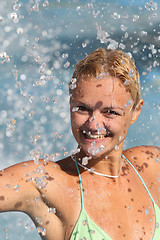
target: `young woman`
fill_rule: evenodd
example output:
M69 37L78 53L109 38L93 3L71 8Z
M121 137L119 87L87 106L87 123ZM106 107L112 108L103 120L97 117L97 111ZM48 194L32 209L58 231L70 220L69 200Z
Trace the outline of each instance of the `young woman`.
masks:
M149 146L142 146L136 147L123 151L123 145L129 126L135 122L140 114L143 102L140 96L140 81L137 69L132 59L124 52L117 50L108 50L101 48L92 53L76 65L72 80L69 85L70 91L70 99L71 123L73 134L78 144L76 153L56 163L50 161L46 163L42 158L37 166L31 161L12 166L0 172L0 211L23 211L31 217L40 233L42 239L51 240L93 240L115 240L119 239L130 240L160 240L160 196L159 192L160 186L160 161L159 157L160 151L159 147ZM19 190L15 191L17 185Z

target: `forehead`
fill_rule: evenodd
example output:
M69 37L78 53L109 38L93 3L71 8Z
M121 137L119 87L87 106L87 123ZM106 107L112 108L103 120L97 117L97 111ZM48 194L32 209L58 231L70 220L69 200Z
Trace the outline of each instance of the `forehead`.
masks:
M125 96L131 98L131 96L126 87L122 82L120 79L119 79L109 75L99 79L92 77L82 77L76 81L76 86L73 91L72 89L71 96L71 98L82 98L86 96L95 96L93 97L100 96L102 97L107 96L111 96L109 97L118 96L124 98Z

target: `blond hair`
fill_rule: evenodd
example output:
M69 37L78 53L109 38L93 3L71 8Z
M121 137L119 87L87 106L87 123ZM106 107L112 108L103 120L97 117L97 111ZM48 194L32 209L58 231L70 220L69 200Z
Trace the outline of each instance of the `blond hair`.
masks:
M89 55L77 63L70 84L71 85L73 81L77 80L76 81L83 76L92 76L96 78L101 78L98 76L103 76L104 73L107 73L112 76L120 79L125 85L127 89L131 94L134 104L133 108L135 108L138 104L140 100L141 96L140 85L140 80L139 73L133 59L127 54L122 51L117 49L115 50L110 50L102 48L99 48L93 52Z

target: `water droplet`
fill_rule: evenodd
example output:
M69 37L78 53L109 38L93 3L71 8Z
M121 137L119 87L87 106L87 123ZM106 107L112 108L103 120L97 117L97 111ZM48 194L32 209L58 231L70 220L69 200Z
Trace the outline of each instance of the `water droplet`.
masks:
M45 0L42 5L44 7L50 6L49 5L49 4L48 0Z
M42 225L42 221L41 217L36 217L35 219L38 224Z
M17 13L11 13L10 18L13 20L17 18Z
M66 53L64 54L63 52L62 57L63 58L65 58L63 59L68 58L69 54L68 56L68 53Z
M39 164L39 160L41 153L39 149L38 150L32 151L30 151L30 154L34 161L34 162L36 165Z
M145 209L145 214L148 215L149 213L149 209Z
M117 145L115 145L114 149L117 151L119 148L119 146Z
M107 75L105 74L107 73L103 72L97 75L96 76L97 79L101 79Z
M74 155L80 152L80 148L77 148L71 151L71 155Z
M93 122L95 120L95 116L92 116L89 120L89 122Z
M116 19L120 19L121 17L121 15L115 12L113 15L114 18Z
M77 79L76 78L72 78L71 82L70 83L69 88L72 90L76 88L77 84L76 85Z
M82 226L86 226L88 224L87 220L84 220L82 224L84 225Z
M135 22L139 19L139 15L133 15L133 22Z
M159 158L156 158L155 160L156 164L159 160Z
M120 48L124 50L125 49L125 45L121 43L119 44L119 48Z
M68 68L70 66L70 62L68 61L64 64L64 68Z
M84 166L88 164L88 161L90 158L86 156L87 157L83 157L82 160L82 165L84 165Z
M118 139L120 141L121 141L125 138L123 136L119 136Z
M17 193L20 189L20 185L16 185L14 188L14 189Z
M48 212L53 213L55 214L56 212L56 208L52 207L54 208L50 208L49 207Z
M73 107L72 110L72 112L75 112L79 110L79 108L77 107Z
M120 26L120 27L122 31L126 31L127 29L127 27L123 25Z
M20 2L19 4L18 2L17 0L13 6L13 10L16 10L17 11L21 6Z
M38 234L39 233L43 234L41 235L44 236L46 235L46 229L45 229L41 227L37 227Z
M99 9L96 13L94 10L92 14L94 18L96 18L100 13Z
M17 33L19 34L23 34L24 31L23 28L19 27L21 28L17 28Z
M130 69L129 72L129 76L132 77L133 77L135 73L134 69Z
M131 83L131 81L126 79L124 83L125 86L129 86Z
M8 137L12 137L15 130L15 127L16 121L17 120L13 119L8 123L7 122L6 135Z
M32 138L32 143L34 144L38 143L36 142L41 139L41 134L39 130L37 130L34 134L34 136Z
M0 23L3 23L4 21L4 19L1 15L0 17Z

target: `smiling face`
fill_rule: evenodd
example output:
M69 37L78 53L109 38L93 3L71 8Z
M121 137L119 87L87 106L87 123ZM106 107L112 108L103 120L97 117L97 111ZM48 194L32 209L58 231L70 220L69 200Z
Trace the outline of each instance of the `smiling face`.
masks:
M78 80L76 84L76 88L71 92L70 108L71 114L71 121L72 131L75 138L81 150L81 154L97 158L105 154L105 155L115 153L115 151L122 152L123 142L126 135L129 127L138 117L134 111L133 113L132 107L134 103L131 97L131 93L126 90L126 88L122 82L118 79L109 75L107 75L100 80L93 77L84 77Z

